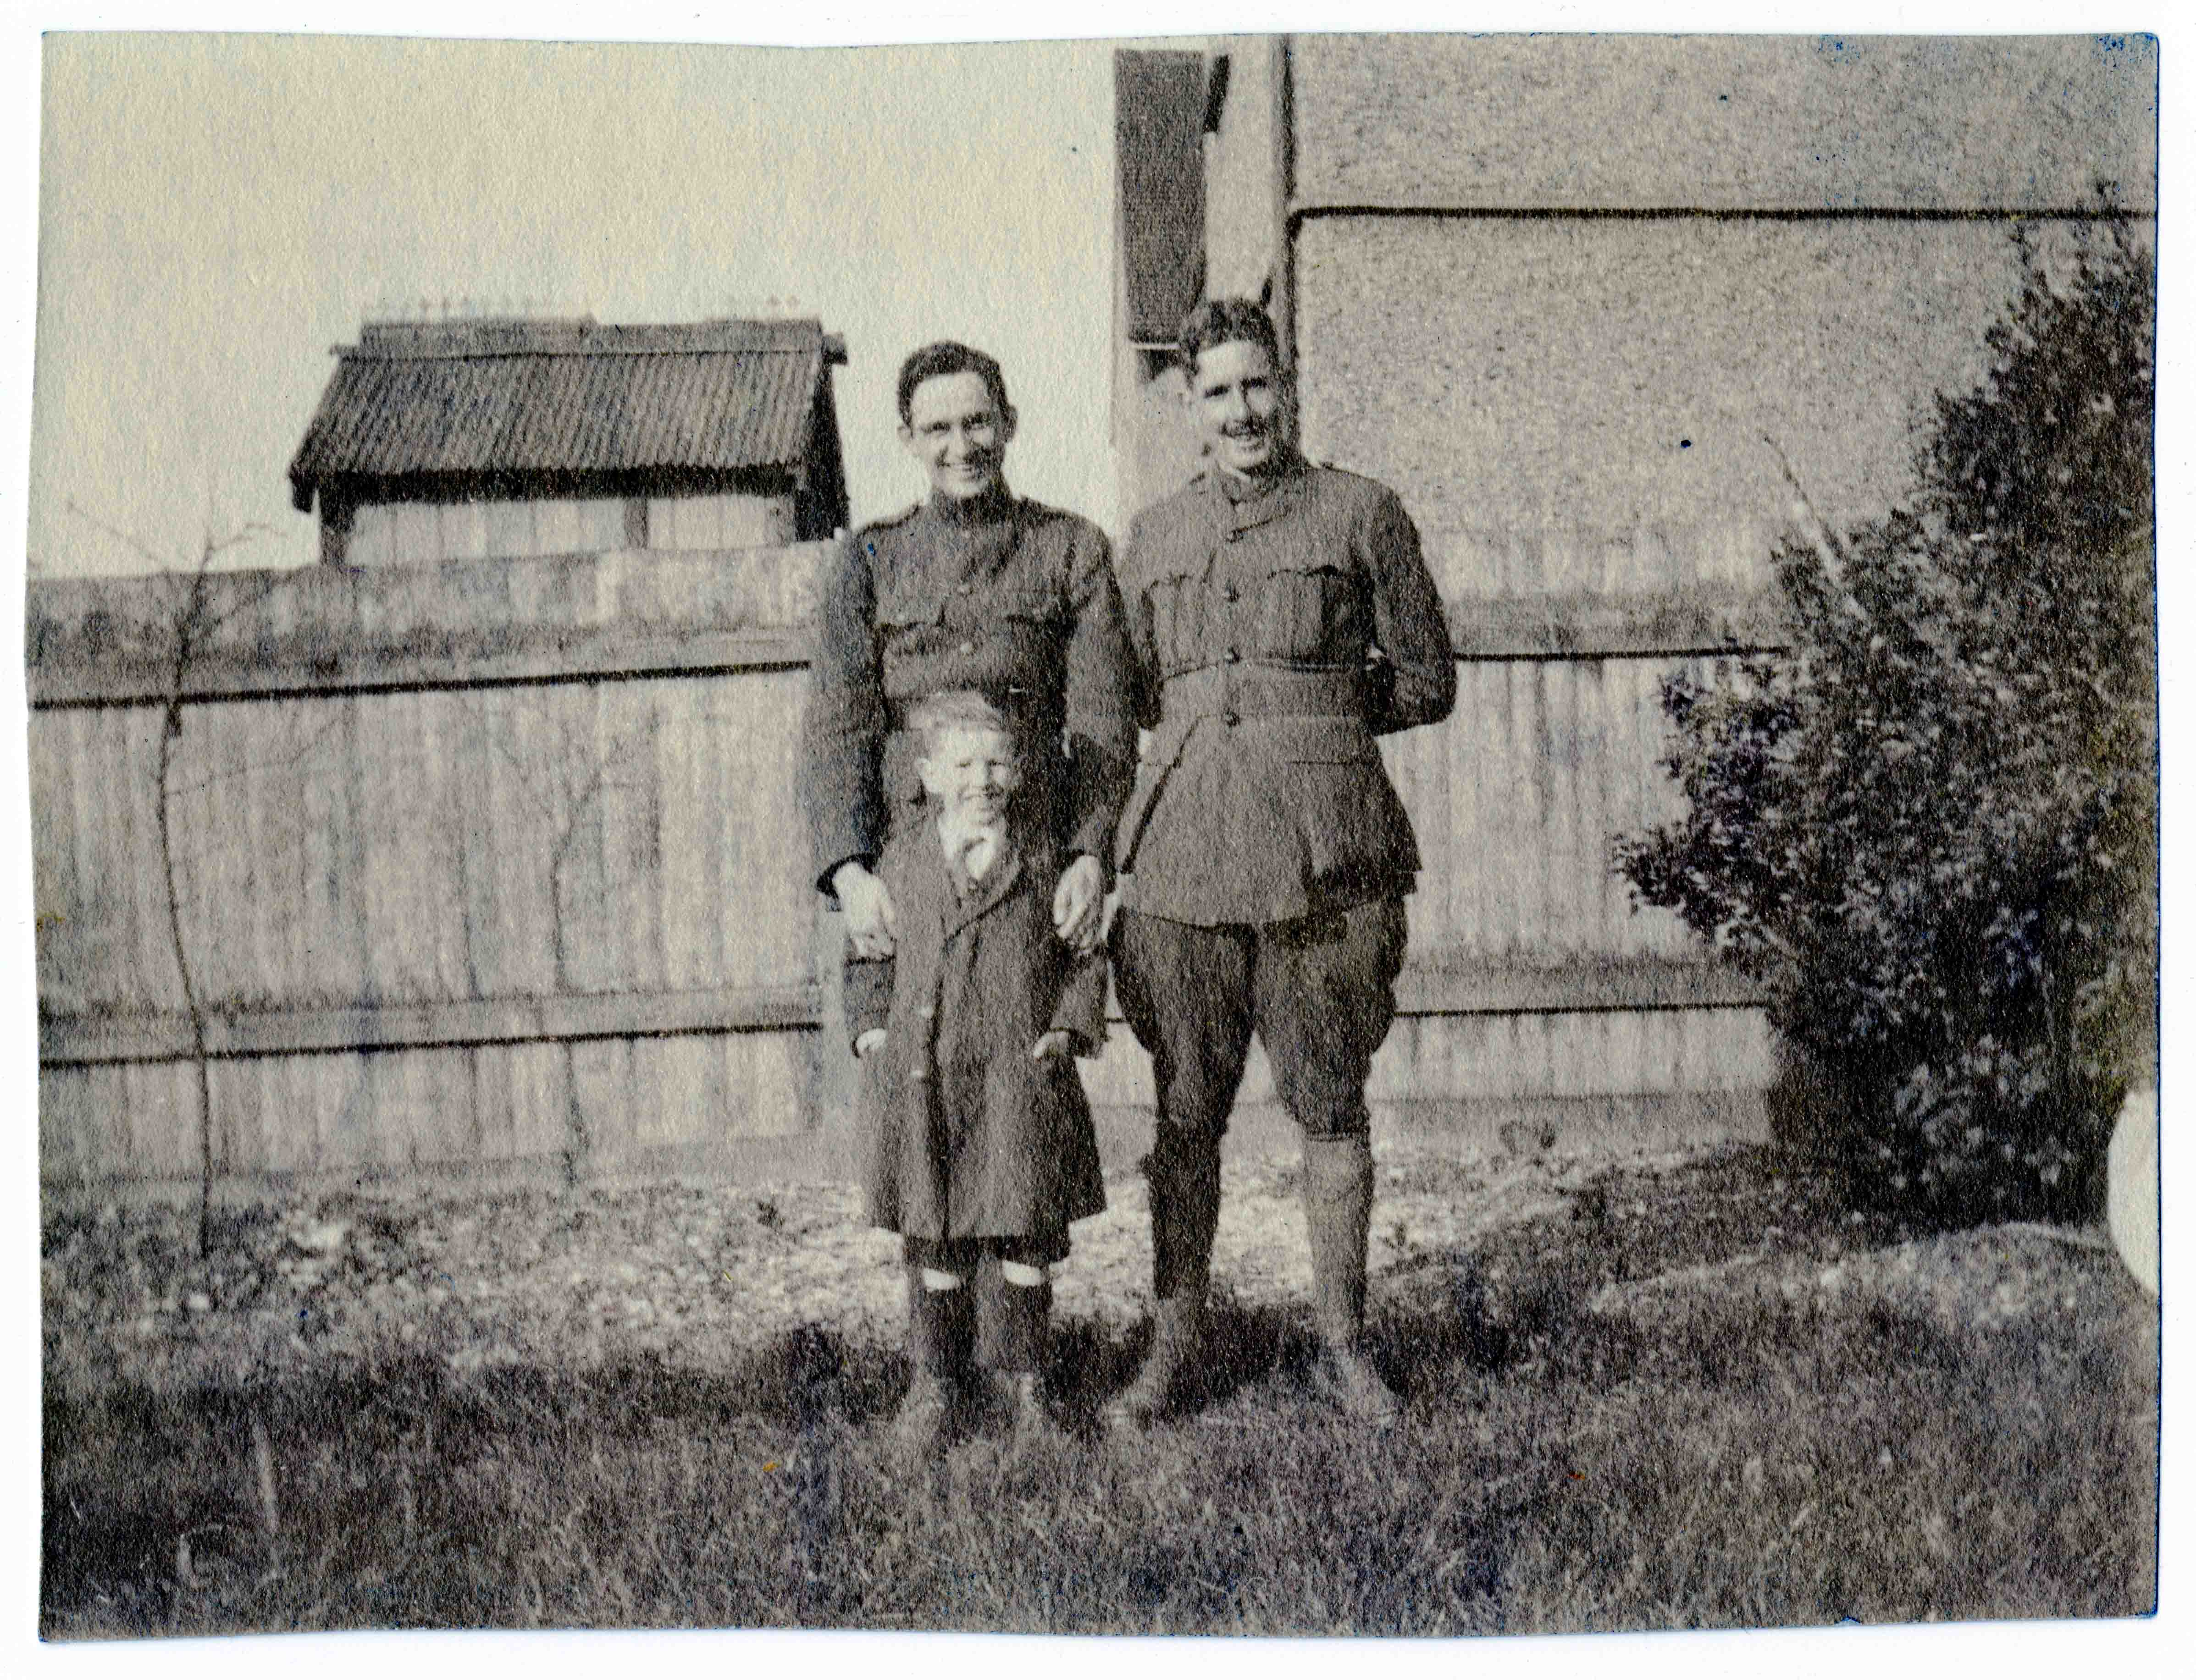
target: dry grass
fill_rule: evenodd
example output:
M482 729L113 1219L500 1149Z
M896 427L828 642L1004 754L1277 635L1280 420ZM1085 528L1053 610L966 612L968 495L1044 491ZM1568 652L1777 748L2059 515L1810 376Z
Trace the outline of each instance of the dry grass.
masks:
M1855 1223L1758 1150L1699 1157L1623 1163L1391 1154L1383 1178L1378 1354L1411 1401L1401 1429L1368 1440L1310 1405L1286 1169L1257 1164L1234 1174L1221 1273L1238 1286L1199 1418L1124 1444L1095 1438L1094 1410L1136 1356L1133 1206L1078 1249L1055 1375L1085 1437L1036 1462L1014 1463L980 1422L932 1475L909 1473L879 1428L902 1383L888 1256L819 1199L673 1187L607 1196L349 1202L239 1215L213 1267L194 1272L183 1227L155 1212L48 1220L43 1628L58 1637L351 1625L864 1625L1091 1631L1448 1633L2133 1614L2153 1599L2157 1319L2104 1255L2020 1230L1925 1238ZM806 1302L819 1288L849 1308L828 1324Z

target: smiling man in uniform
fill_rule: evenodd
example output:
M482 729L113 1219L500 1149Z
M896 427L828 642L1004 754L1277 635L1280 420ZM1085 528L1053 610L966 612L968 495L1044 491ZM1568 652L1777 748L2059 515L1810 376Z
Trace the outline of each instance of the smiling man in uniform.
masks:
M893 952L893 905L871 868L887 839L923 802L916 745L904 726L912 707L940 692L981 692L1010 720L1032 786L1029 793L1067 860L1053 901L1057 930L1078 951L1094 949L1100 934L1114 817L1127 791L1133 742L1130 666L1108 544L1096 527L1075 515L1014 495L1005 482L1005 459L1018 423L998 361L970 346L948 341L926 345L905 359L896 383L900 441L928 479L929 495L902 514L856 530L820 580L816 655L804 721L802 789L818 887L843 909L854 954L880 959Z
M1457 675L1441 603L1411 522L1395 494L1370 479L1308 464L1284 437L1285 394L1276 334L1263 308L1244 300L1211 300L1192 312L1180 336L1188 412L1206 447L1208 470L1135 520L1119 569L1148 745L1120 826L1121 909L1112 932L1116 984L1125 1016L1154 1061L1159 1115L1148 1162L1157 1321L1152 1353L1139 1377L1107 1409L1113 1423L1145 1424L1179 1404L1198 1361L1219 1194L1219 1149L1254 1032L1267 1048L1279 1095L1303 1132L1303 1198L1314 1270L1323 1386L1350 1415L1383 1423L1400 1406L1361 1350L1373 1169L1363 1086L1390 1022L1419 852L1376 743L1378 735L1440 721L1453 709Z

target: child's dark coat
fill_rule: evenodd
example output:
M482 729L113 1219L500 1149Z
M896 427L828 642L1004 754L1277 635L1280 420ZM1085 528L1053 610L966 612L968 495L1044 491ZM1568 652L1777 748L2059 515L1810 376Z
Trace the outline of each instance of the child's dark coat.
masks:
M1069 1222L1101 1212L1106 1204L1091 1115L1071 1055L1034 1060L1031 1053L1045 1031L1066 1029L1089 1049L1103 1042L1106 970L1103 952L1079 960L1056 938L1050 913L1059 864L1049 847L1027 844L999 857L965 902L957 893L933 823L906 827L887 846L877 868L895 905L897 957L882 961L848 961L844 972L849 1036L883 1025L887 1042L864 1062L861 1098L862 1181L871 1224L922 1238L1021 1238L1041 1244L1049 1259L1065 1257Z

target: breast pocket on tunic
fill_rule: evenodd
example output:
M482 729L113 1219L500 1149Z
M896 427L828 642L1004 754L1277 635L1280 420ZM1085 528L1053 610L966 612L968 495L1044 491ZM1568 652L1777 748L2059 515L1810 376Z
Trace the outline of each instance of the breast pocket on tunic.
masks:
M1055 592L1041 589L1017 588L992 591L987 597L978 597L980 608L992 621L985 627L1013 639L1018 662L1032 655L1050 665L1056 654L1067 620L1065 604Z
M1331 663L1353 657L1347 632L1354 615L1357 588L1356 577L1340 568L1324 565L1274 569L1266 579L1260 600L1257 626L1258 652L1264 658L1298 663Z
M879 598L876 612L878 630L888 642L897 635L944 625L946 615L946 598L932 592L902 588L887 591Z

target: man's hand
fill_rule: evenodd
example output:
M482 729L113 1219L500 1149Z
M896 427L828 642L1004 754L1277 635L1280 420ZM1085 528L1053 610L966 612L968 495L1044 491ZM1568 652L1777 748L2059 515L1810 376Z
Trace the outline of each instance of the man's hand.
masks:
M1075 1050L1077 1035L1066 1030L1056 1029L1047 1032L1040 1038L1032 1052L1032 1060L1040 1060L1072 1058Z
M1055 890L1052 910L1057 936L1080 955L1088 955L1097 948L1103 922L1104 904L1103 869L1096 857L1085 854L1078 856L1062 873Z
M889 892L881 880L857 860L849 860L838 867L832 878L833 889L846 915L847 934L856 956L878 961L895 954L896 915ZM1056 897L1055 920L1059 915Z
M866 1059L887 1042L887 1031L882 1028L871 1028L862 1032L856 1039L853 1048L858 1059Z

